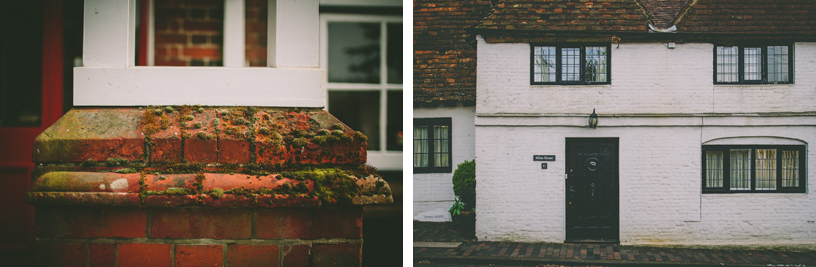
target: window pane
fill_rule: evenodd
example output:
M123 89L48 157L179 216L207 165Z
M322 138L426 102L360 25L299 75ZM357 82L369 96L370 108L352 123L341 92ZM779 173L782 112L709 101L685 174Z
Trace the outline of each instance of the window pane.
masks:
M580 82L580 70L581 66L580 53L580 48L562 48L561 51L562 55L561 68L562 73L561 76L561 80L564 82Z
M776 190L776 149L755 149L756 157L755 161L756 174L756 190Z
M402 97L402 90L389 90L387 93L387 110L386 149L394 151L403 151L402 113L402 108L403 104Z
M556 82L556 48L553 46L540 46L534 48L534 82Z
M749 81L757 81L761 80L761 73L762 71L761 67L762 63L762 53L760 47L745 47L744 50L744 80Z
M799 187L799 151L782 151L782 187Z
M750 168L751 158L750 149L732 149L730 152L730 190L750 190Z
M716 78L717 82L739 82L738 75L738 47L734 46L728 47L721 46L717 46L716 61L717 68L716 71Z
M368 136L368 150L380 150L380 91L335 91L333 90L329 92L329 112L341 121L356 131L360 131Z
M767 51L768 49L768 82L789 82L788 61L788 46L768 46Z
M436 125L438 126L434 126L434 167L449 167L449 139L449 126Z
M427 126L415 126L414 129L414 167L428 167L428 135L428 131Z
M380 48L381 28L380 23L328 22L328 82L355 83L380 83Z
M388 83L397 84L402 84L403 80L402 48L403 41L402 34L402 23L388 23L387 26L387 75L388 73L387 81Z
M585 59L586 60L585 67L585 82L607 82L607 54L606 47L585 47L586 54Z
M723 151L706 151L706 187L723 187Z

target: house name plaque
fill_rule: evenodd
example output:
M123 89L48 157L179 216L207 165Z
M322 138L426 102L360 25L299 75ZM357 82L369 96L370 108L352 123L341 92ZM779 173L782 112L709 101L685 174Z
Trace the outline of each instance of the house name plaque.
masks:
M555 155L534 155L534 161L555 161Z

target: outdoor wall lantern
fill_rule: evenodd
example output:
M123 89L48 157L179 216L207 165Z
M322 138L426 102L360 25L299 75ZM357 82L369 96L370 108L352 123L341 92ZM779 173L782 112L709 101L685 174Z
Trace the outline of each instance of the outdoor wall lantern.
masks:
M594 108L592 114L590 114L589 119L589 126L591 129L595 129L597 127L598 123L598 117L596 113Z

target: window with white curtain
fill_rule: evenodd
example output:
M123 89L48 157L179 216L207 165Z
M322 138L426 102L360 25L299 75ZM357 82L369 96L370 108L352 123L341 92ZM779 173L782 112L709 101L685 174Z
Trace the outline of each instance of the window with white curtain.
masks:
M451 150L452 146L451 139L452 135L451 130L451 118L414 118L413 141L413 161L414 173L448 173L452 171L451 160Z
M804 192L805 188L806 175L803 168L805 159L805 146L797 145L704 145L703 150L703 193L765 192Z

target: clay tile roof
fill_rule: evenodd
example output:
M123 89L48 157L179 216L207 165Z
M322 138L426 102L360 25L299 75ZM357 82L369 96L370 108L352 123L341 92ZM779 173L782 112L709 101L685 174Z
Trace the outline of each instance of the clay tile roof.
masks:
M636 0L617 0L593 1L581 0L577 1L559 0L544 1L536 0L505 0L499 4L497 9L478 25L478 29L534 30L551 31L562 31L577 32L581 31L608 32L646 32L650 21L646 12Z
M663 29L670 28L673 24L674 20L677 16L686 6L689 2L689 0L640 0L640 1L651 15L653 23L656 27Z
M455 101L474 102L476 91L476 50L468 42L468 29L477 24L491 9L490 1L471 0L467 1L445 0L414 0L414 24L413 28L414 44L414 102Z
M690 6L687 12L678 17L678 32L701 33L732 33L755 34L803 34L812 35L816 34L816 1L810 0L748 0L744 1L730 0L699 0Z

